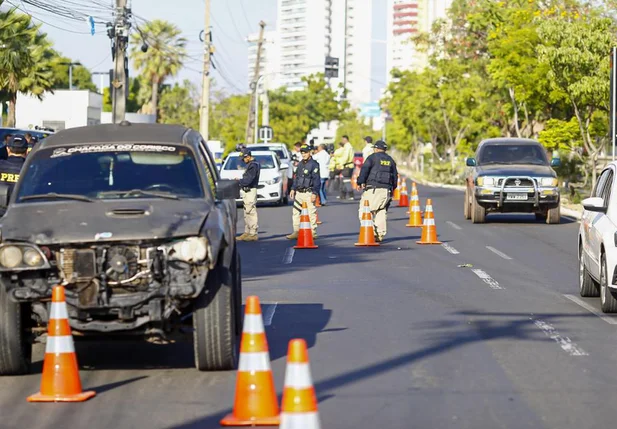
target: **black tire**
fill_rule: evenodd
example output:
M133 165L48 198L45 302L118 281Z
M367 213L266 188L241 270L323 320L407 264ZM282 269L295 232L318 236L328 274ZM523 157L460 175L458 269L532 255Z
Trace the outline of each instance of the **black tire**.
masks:
M592 279L584 264L583 251L582 246L579 250L579 291L581 297L596 297L600 296L599 285Z
M209 371L232 370L237 368L238 358L237 336L236 297L236 293L233 289L234 275L228 270L221 266L220 263L209 273L206 287L197 300L193 316L194 334L194 351L196 368L201 371Z
M600 277L601 279L600 283L601 301L601 308L604 313L617 313L617 300L612 290L608 288L608 282L606 262L606 258L603 252L601 256L601 273Z
M472 198L471 217L472 223L476 224L485 223L486 221L486 209L480 205L478 203L474 196Z
M546 222L548 224L560 224L561 220L560 211L560 206L555 207L557 208L549 209L548 212Z
M465 191L464 212L464 216L466 220L472 219L471 218L471 209L469 187L466 187Z
M10 300L4 286L0 282L0 375L20 375L29 373L32 359L31 326L32 326L31 311L31 305L16 303Z
M240 336L242 333L242 326L243 322L242 311L242 305L243 301L242 292L241 255L237 252L237 246L234 250L234 256L232 262L232 268L233 282L235 294L234 296L235 312L235 328L236 335Z

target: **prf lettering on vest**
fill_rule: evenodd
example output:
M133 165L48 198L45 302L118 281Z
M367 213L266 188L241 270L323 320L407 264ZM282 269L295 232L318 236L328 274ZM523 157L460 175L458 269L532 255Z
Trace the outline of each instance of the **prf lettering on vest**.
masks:
M381 165L386 166L390 166L391 164L392 163L388 160L381 160L380 163Z
M16 183L19 179L19 174L3 173L1 173L0 176L0 181L5 182L12 182Z

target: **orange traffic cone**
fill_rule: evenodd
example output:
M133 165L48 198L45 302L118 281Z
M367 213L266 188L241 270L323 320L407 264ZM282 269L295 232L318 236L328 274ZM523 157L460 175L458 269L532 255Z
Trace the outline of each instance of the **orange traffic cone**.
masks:
M316 224L318 225L320 225L324 222L320 221L318 213L318 211L316 211Z
M289 342L284 388L282 400L281 429L321 429L316 395L312 381L306 342L302 339L294 339Z
M368 200L364 200L364 204L363 209L359 237L358 241L354 246L379 246L380 244L376 242L375 237L375 233L373 221L372 216L370 209L370 205Z
M52 300L48 328L48 332L40 392L27 398L28 402L83 402L95 396L97 392L91 391L82 391L77 359L68 318L68 313L65 298L65 288L60 285L52 288Z
M271 367L268 347L259 299L257 296L248 296L246 302L246 306L240 350L239 365L236 384L235 399L232 413L223 418L220 423L223 426L278 426L280 421L279 410Z
M412 185L412 192L410 204L410 211L407 213L410 215L408 224L405 226L410 227L422 227L423 225L422 217L417 190L416 184L414 182Z
M322 206L320 201L320 197L321 196L317 195L315 205L315 207L320 207Z
M406 180L404 177L401 182L401 186L399 203L399 207L408 207L409 205L409 198L407 189Z
M426 204L424 222L422 229L422 233L421 240L416 243L418 244L442 244L437 238L437 233L432 205L432 200L428 199Z
M397 188L394 190L392 200L395 201L399 201L400 199L401 194L400 191L402 185L401 183L401 179L400 175L398 175Z
M300 220L300 226L298 239L297 244L294 248L297 249L315 249L319 247L314 244L313 238L313 234L310 219L308 212L308 207L305 201L302 206L302 210Z

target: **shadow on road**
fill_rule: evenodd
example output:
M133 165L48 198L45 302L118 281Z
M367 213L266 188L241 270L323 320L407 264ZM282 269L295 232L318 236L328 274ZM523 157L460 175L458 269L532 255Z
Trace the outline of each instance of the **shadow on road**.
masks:
M529 313L486 313L474 312L455 312L453 316L465 316L474 318L471 324L464 323L447 320L425 322L417 325L421 329L441 332L432 332L427 336L427 340L431 341L427 347L422 348L366 366L348 371L339 375L318 382L314 384L317 395L321 401L332 396L333 390L351 384L385 373L396 370L401 367L471 344L485 342L498 339L508 339L518 341L542 341L549 342L553 341L534 325ZM190 429L218 427L219 419L232 410L227 410L223 412L209 415L186 423L170 427L167 429ZM543 314L534 314L534 319L552 323L565 335L567 330L561 330L557 322L560 319L579 319L597 317L591 314L545 313ZM319 373L319 365L326 363L313 361L311 363L313 374ZM493 320L474 320L488 316ZM495 318L509 318L513 320L495 320Z

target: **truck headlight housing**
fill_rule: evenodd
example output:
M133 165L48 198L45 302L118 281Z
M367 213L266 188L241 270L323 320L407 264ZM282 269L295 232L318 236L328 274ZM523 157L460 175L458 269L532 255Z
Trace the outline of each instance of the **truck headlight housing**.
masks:
M540 186L545 187L554 187L558 186L558 179L556 178L548 177L544 177L539 180L540 184Z
M208 241L203 237L190 237L186 239L173 244L172 249L172 256L176 259L186 262L192 263L204 261L208 254Z
M0 271L5 270L19 270L38 269L49 268L49 263L46 257L41 250L36 247L31 245L7 243L0 246Z
M478 177L476 181L478 186L494 186L496 182L496 178L492 177L481 176L483 177Z

